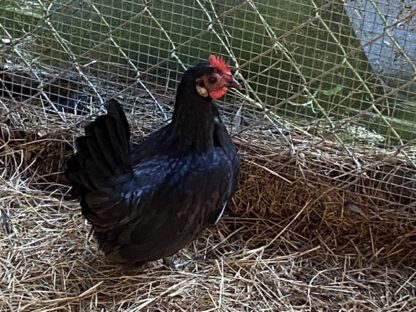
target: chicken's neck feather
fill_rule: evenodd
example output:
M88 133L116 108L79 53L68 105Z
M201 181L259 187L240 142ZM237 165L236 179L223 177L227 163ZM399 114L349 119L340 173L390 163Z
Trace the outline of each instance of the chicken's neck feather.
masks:
M208 149L214 145L214 140L213 136L214 132L214 121L215 113L217 110L215 104L211 98L204 98L197 93L194 82L185 80L181 82L178 88L172 122L172 134L177 142L179 148L183 148L187 149L191 148L201 151Z

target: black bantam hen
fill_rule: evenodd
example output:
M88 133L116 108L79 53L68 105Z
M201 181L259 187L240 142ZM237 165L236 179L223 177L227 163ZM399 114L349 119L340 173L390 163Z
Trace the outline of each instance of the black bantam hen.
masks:
M213 100L223 97L230 87L240 88L228 67L219 56L210 55L208 62L199 64L186 71L178 87L172 121L147 137L141 143L131 146L130 141L130 129L125 115L117 100L109 100L107 104L107 114L100 116L85 128L85 135L76 139L76 152L66 164L65 173L73 188L73 192L79 198L83 215L93 225L94 233L99 245L109 260L120 263L132 264L155 260L172 255L198 236L203 229L216 223L223 214L226 204L236 189L239 177L240 165L240 157L220 117L218 109Z

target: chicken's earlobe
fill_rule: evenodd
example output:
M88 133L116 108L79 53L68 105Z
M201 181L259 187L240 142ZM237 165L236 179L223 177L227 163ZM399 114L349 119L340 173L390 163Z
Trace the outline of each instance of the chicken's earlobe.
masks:
M209 94L207 89L204 87L198 84L196 85L196 89L199 95L201 95L203 97L208 97Z

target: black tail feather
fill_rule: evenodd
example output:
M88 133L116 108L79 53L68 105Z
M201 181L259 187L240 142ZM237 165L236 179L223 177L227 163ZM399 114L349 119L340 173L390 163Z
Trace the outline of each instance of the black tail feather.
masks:
M66 162L65 174L67 178L73 186L75 194L79 190L92 191L109 183L109 180L123 174L128 172L131 168L129 159L130 149L130 132L128 122L123 110L120 105L114 98L106 102L107 114L100 116L94 121L85 127L85 136L76 139L75 143L76 149L76 153Z

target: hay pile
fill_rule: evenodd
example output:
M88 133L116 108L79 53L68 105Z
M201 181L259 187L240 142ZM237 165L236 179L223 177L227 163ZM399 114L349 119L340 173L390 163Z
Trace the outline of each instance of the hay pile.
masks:
M176 260L181 266L175 272L158 262L150 263L147 267L131 268L113 266L105 261L88 235L89 227L83 220L77 203L67 198L68 188L61 176L62 162L72 150L73 138L81 133L85 120L68 114L64 122L59 115L49 114L36 106L4 101L0 105L0 205L1 209L0 250L0 311L296 311L409 311L416 308L416 254L415 169L399 157L382 158L373 150L354 153L364 169L357 169L356 164L331 142L318 139L295 130L290 133L290 140L266 130L252 128L234 137L244 157L241 185L226 215L217 226L206 231L199 239L177 254ZM129 118L135 134L139 136L151 130L162 119L144 105L141 111L136 105L135 119ZM407 155L415 156L415 150L408 149Z

